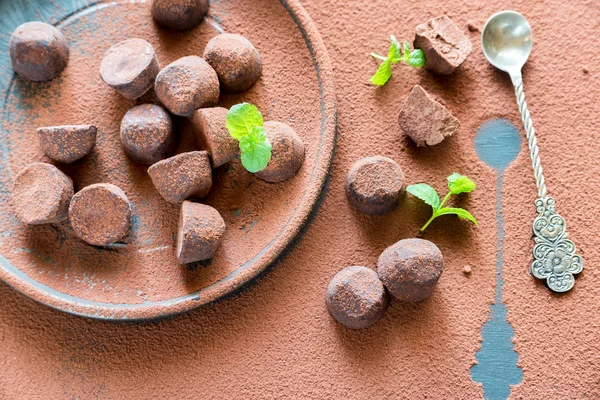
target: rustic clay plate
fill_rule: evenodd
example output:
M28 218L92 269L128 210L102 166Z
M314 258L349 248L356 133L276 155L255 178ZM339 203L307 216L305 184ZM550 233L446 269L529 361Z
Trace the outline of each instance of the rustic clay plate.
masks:
M333 152L336 126L336 109L331 67L323 42L306 12L296 0L249 0L241 2L213 1L209 16L200 27L188 32L176 33L165 31L152 23L148 3L127 1L93 4L75 0L58 2L63 6L54 6L47 2L4 2L0 14L1 66L0 83L0 278L19 291L44 304L74 314L108 320L135 320L165 317L209 303L235 292L249 283L274 262L293 241L315 207L327 176ZM154 189L144 167L130 162L119 147L118 134L120 121L125 112L135 104L121 97L101 82L97 72L104 51L111 45L127 38L140 37L152 42L162 66L184 55L201 54L208 40L222 30L246 35L261 53L264 65L262 78L251 90L240 95L222 97L220 103L226 107L247 100L262 109L265 119L283 121L294 127L306 144L306 161L296 177L277 185L265 183L247 172L236 162L215 171L215 185L205 202L219 209L227 224L227 232L212 261L184 266L178 264L173 252L179 208L163 201ZM58 166L74 179L76 191L92 183L107 182L119 185L132 201L135 216L130 234L124 241L105 248L89 246L75 237L69 223L30 227L24 226L14 218L9 203L13 178L20 169L34 161L51 161L43 157L34 129L39 126L90 123L99 128L97 147L91 155L74 164ZM47 83L29 83L13 76L7 54L9 34L21 22L40 18L60 26L70 43L71 55L68 67L59 78ZM179 120L182 140L179 152L195 149L186 120ZM141 102L154 102L153 94L147 94Z

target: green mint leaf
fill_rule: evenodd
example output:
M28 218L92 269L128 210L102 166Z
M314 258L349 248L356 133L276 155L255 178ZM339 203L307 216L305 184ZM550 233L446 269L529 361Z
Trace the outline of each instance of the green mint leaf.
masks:
M478 227L478 223L474 216L470 214L467 210L460 208L455 208L445 207L440 209L435 212L436 216L445 215L456 215L462 219L466 219L472 222Z
M408 61L410 51L410 47L409 43L405 41L404 44L404 52L403 57L404 61Z
M392 42L389 50L387 58L393 63L395 64L400 60L396 60L401 57L401 46L399 42L397 40L394 35L390 35L391 42Z
M423 183L411 185L405 189L410 193L432 207L435 212L440 206L440 199L438 194L434 188L427 184Z
M476 188L476 184L472 180L465 176L461 175L457 173L453 173L452 175L448 176L447 181L448 179L448 186L450 193L455 194L468 193L472 192Z
M239 146L241 150L241 156L240 156L242 164L249 172L254 173L258 172L266 168L271 158L272 152L272 147L266 136L265 131L263 127L254 127L248 135L242 137L239 142Z
M375 85L380 86L385 85L390 78L392 74L391 67L391 61L388 59L380 64L376 72L369 81Z
M425 59L424 52L420 49L415 49L409 53L406 58L406 62L413 67L418 68L422 68L425 64Z
M236 139L239 140L250 133L254 127L261 127L263 124L263 119L262 115L255 105L247 103L243 103L232 106L226 117L226 126L231 136Z

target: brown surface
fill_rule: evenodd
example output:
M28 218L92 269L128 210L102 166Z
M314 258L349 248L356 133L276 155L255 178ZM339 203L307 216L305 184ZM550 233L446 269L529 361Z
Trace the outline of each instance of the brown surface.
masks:
M58 162L69 163L76 161L90 153L95 145L96 141L97 128L92 125L67 125L65 126L41 127L36 130L39 138L41 148L45 155Z
M468 20L480 28L488 16L502 8L517 9L529 18L535 34L533 54L525 70L525 86L539 137L546 178L587 266L571 294L555 296L528 275L535 190L528 153L522 152L505 174L503 200L506 235L504 290L509 318L515 330L515 344L525 381L513 390L514 399L595 399L600 397L599 327L600 281L597 223L600 219L597 197L600 169L596 139L600 118L600 59L596 35L600 12L596 0L583 0L576 3L554 0L465 3L461 0L391 3L387 0L340 2L335 0L303 0L328 46L335 69L340 110L338 150L328 191L320 211L294 250L258 283L238 296L161 323L127 325L85 320L41 306L0 283L0 370L0 397L34 399L61 398L182 398L229 398L470 399L482 398L482 388L470 380L469 373L494 294L495 270L495 176L476 156L471 143L477 127L492 117L505 116L518 125L519 119L509 78L487 64L481 52L477 32L469 34L475 50L454 75L438 78L425 72L398 67L387 86L377 90L366 83L378 64L367 57L370 51L387 46L389 33L410 40L418 23L447 12L466 32ZM366 265L373 268L381 251L399 239L415 236L431 209L407 196L397 211L385 217L364 217L352 212L343 190L347 170L357 158L378 153L394 158L404 169L408 182L428 181L441 191L445 185L444 177L456 170L473 178L479 186L464 202L481 223L477 230L448 217L435 222L425 236L439 246L446 260L445 270L433 295L419 305L407 306L392 301L386 314L374 327L356 332L341 327L328 315L323 296L331 277L348 265ZM433 148L417 149L403 138L397 126L397 114L413 85L418 83L442 99L463 123L458 134ZM244 22L225 20L225 27L231 31L252 30ZM259 5L261 17L278 8L263 0ZM462 271L464 264L473 266L468 277ZM237 3L234 13L248 12ZM264 60L266 69L276 60Z
M270 161L264 169L255 173L256 177L271 183L279 183L294 177L302 166L305 158L305 146L300 136L290 126L278 121L268 121L264 123L264 127L267 138L272 146L272 155Z

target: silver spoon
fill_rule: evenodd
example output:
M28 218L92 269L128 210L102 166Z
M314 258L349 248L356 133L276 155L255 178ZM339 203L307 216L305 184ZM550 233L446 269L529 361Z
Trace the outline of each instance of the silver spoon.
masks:
M490 17L484 26L482 33L482 46L484 54L488 61L497 68L508 73L515 88L515 94L526 132L538 194L538 198L535 202L538 214L533 223L533 230L535 238L535 245L533 251L534 260L529 271L538 279L545 279L549 288L556 292L566 292L574 286L574 276L583 270L583 260L576 253L575 243L568 239L565 219L555 212L555 200L548 196L540 160L537 140L523 90L522 75L521 70L530 55L532 47L532 33L530 25L524 16L514 11L502 11Z

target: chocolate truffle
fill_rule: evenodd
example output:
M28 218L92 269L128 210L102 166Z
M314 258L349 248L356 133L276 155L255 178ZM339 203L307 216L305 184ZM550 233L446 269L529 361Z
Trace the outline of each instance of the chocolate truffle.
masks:
M217 74L214 70L206 61L199 57L195 56L187 56L177 60L163 68L156 77L155 86L155 91L158 98L166 108L174 114L180 116L190 117L199 108L211 107L217 104L219 96L219 82Z
M22 169L15 178L11 201L14 211L18 219L25 224L34 225L50 223L57 223L67 219L69 204L74 193L72 180L53 165L44 163L33 163Z
M37 128L38 137L40 141L40 145L45 155L50 158L56 161L66 163L71 163L80 159L91 152L96 142L97 127L91 125L69 125L65 126L45 127Z
M153 0L151 8L152 15L155 21L162 26L172 30L182 31L190 29L200 24L207 13L209 8L209 0Z
M104 82L110 86L126 98L132 100L141 96L147 92L153 85L160 68L152 45L143 39L134 38L123 41L112 46L106 52L100 66L100 75Z
M226 227L223 219L217 210L207 205L188 201L184 201L182 205L180 214L176 250L176 255L178 260L181 264L185 264L211 258L219 244Z
M101 184L94 184L86 187L73 196L69 209L69 216L72 227L79 238L92 245L105 246L122 239L129 231L132 215L130 203L125 193L117 186L110 184L103 183Z
M158 105L150 104L143 104L130 109L125 115L121 123L120 130L120 134L121 144L125 152L130 159L138 163L150 165L170 156L175 152L177 144L177 140L172 121L170 116L166 110Z
M252 87L260 77L262 70L261 58L258 52L249 40L240 35L227 33L223 33L214 37L210 40L205 48L203 56L206 61L214 68L218 76L221 88L224 92L237 93L245 91Z
M418 302L428 297L432 292L443 270L443 257L437 246L429 241L415 238L402 240L387 248L380 256L378 261L377 272L381 280L390 294L401 301L412 302Z
M445 16L441 16L430 20L422 24L417 26L414 43L414 47L423 50L425 57L425 67L430 70L442 74L450 74L459 66L463 63L472 50L472 45L469 39L449 17Z
M13 70L20 76L25 79L33 81L47 81L52 79L59 75L67 65L69 57L69 49L67 41L60 30L49 24L37 21L21 24L11 35L9 46L10 57Z
M348 172L345 188L347 197L353 207L358 211L366 214L375 215L380 215L388 213L394 210L398 206L399 200L403 190L404 180L404 175L400 167L396 162L389 158L381 156L373 156L361 159L354 163Z
M147 170L155 187L161 196L167 201L173 203L179 203L188 198L198 198L205 197L210 191L212 184L212 171L210 162L208 152L204 151L194 151L180 154L154 164Z
M326 296L326 301L329 312L338 322L351 329L361 329L369 327L382 317L388 305L388 296L376 272L363 266L351 266L342 270L335 275L328 286Z
M399 124L404 133L411 138L416 145L420 147L436 145L443 141L447 136L451 136L458 130L460 123L444 106L435 100L419 85L415 85L404 105L399 115Z
M257 177L268 182L277 183L288 179L296 175L304 160L305 150L303 142L293 128L283 123L275 121L269 121L264 123L264 127L266 135L272 146L272 156L267 166L264 170L254 173Z
M211 156L213 168L216 168L232 160L238 154L239 148L238 141L233 138L229 133L226 126L226 118L228 110L222 107L200 109L196 111L191 119L192 124L197 143L200 148L205 148Z

